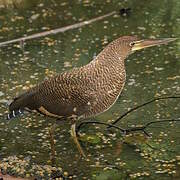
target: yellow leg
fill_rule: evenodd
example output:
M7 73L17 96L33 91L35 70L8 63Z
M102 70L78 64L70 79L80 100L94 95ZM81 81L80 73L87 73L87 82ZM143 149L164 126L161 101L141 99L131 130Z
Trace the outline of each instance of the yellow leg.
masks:
M79 153L84 157L86 157L83 151L83 149L82 149L80 144L77 138L76 131L76 124L74 124L76 123L72 124L71 129L71 136L72 136L74 141L77 146Z

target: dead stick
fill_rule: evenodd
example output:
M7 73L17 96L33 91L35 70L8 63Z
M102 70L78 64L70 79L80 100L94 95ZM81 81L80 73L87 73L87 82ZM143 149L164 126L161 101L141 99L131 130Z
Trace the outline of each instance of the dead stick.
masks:
M137 110L138 109L143 107L156 101L160 100L171 99L175 99L180 98L180 96L167 96L163 97L158 97L150 100L144 103L134 107L135 108L132 108L128 111L123 114L117 119L113 122L112 123L112 124L116 124L117 123L126 116L132 112ZM112 128L110 126L107 128Z
M13 43L26 41L27 40L33 39L46 36L51 34L55 34L60 33L73 29L79 28L86 25L90 24L97 21L101 20L105 18L113 15L116 14L116 11L112 11L112 12L95 18L88 20L82 22L67 26L60 28L58 28L56 29L43 32L34 34L29 36L19 38L7 41L0 43L0 47L3 46Z
M159 123L170 122L180 122L180 118L176 118L178 119L159 119L155 121L151 121L147 123L143 126L129 128L125 129L115 125L107 123L96 121L85 121L80 123L76 130L77 134L78 133L80 129L83 125L90 124L98 124L103 125L117 129L121 131L124 135L128 134L132 132L142 131L145 135L150 136L146 131L146 130L150 125Z

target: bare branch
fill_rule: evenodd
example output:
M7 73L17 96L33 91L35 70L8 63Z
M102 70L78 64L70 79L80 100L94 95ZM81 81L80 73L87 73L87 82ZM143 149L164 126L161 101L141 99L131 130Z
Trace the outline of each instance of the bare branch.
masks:
M158 97L150 100L142 104L130 109L130 110L121 115L120 117L113 122L112 123L112 124L116 124L118 122L126 116L132 112L137 110L138 109L154 102L159 100L170 99L175 99L180 98L180 96L167 96L165 97ZM109 126L108 128L110 128Z
M62 33L69 30L79 28L81 27L92 23L103 19L107 17L111 16L117 13L116 11L112 11L112 12L95 18L85 21L81 22L71 25L59 28L56 29L43 32L34 34L29 36L19 38L3 42L0 43L0 47L3 46L14 43L19 42L23 42L27 40L38 38L53 34Z
M97 124L109 126L117 129L124 133L126 132L126 130L115 125L114 125L107 123L96 121L85 121L83 122L82 122L78 125L76 129L76 131L77 135L79 131L82 126L88 124Z
M142 131L145 135L150 136L145 130L151 125L154 124L168 122L177 122L179 121L180 123L180 118L176 118L178 119L162 119L154 121L151 121L147 123L143 126L136 127L124 129L115 125L114 125L107 123L96 121L87 121L80 123L76 130L77 134L78 133L80 129L83 125L90 124L96 124L105 125L109 127L112 127L121 131L124 135L128 134L132 132Z

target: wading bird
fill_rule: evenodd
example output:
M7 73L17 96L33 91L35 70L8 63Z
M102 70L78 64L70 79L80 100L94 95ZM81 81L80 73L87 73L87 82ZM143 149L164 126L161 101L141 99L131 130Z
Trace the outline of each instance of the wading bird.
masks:
M95 116L106 111L115 103L122 91L126 80L125 61L128 55L138 50L149 47L167 43L175 40L175 38L153 39L149 39L141 40L134 36L124 36L115 40L108 45L98 54L96 58L86 65L78 68L74 68L70 71L64 72L56 76L44 81L21 95L15 98L13 102L9 106L9 111L8 120L27 109L36 110L45 115L60 119L63 117L72 122L71 131L71 135L72 135L80 153L84 156L84 153L78 141L76 134L76 127L75 125L78 119L84 119Z

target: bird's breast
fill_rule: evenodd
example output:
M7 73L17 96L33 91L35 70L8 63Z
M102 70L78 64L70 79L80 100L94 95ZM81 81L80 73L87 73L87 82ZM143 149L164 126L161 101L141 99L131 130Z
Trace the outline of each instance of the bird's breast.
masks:
M91 116L92 115L97 115L102 113L106 111L115 103L122 91L125 83L126 76L125 71L110 77L106 76L103 80L103 78L98 82L96 82L97 86L95 91L94 92L88 91L88 93L90 96L94 96L93 100L91 103L90 111L89 111L84 115L87 117Z

